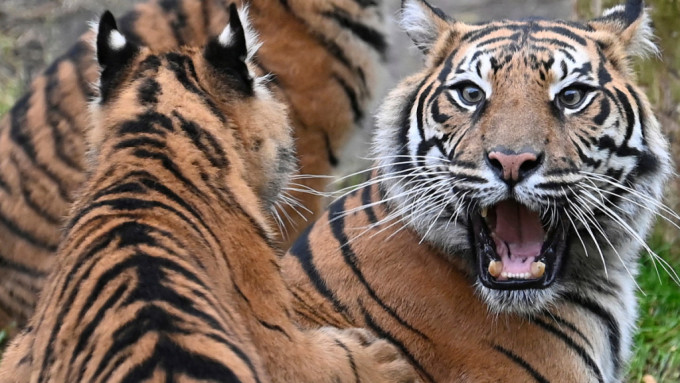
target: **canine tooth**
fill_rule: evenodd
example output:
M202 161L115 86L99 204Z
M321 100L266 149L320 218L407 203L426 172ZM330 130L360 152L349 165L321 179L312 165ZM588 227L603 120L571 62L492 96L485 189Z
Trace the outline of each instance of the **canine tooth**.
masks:
M481 210L481 216L484 218L486 218L488 213L488 208L486 207Z
M502 271L503 265L502 261L496 261L492 260L489 264L488 269L489 274L496 278L500 275Z
M531 276L535 278L539 278L542 277L545 272L545 265L543 262L537 261L539 262L532 262L531 267Z

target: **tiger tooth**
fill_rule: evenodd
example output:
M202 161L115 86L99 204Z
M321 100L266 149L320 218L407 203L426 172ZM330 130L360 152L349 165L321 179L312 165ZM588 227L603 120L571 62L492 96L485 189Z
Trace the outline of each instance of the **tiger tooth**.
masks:
M488 269L489 274L495 278L496 278L501 275L503 265L502 261L496 261L492 260L489 264Z
M546 266L543 262L537 261L539 262L532 262L531 267L531 276L534 278L539 278L543 276L545 272L545 266Z
M484 218L486 218L488 213L488 208L486 207L482 209L480 215Z

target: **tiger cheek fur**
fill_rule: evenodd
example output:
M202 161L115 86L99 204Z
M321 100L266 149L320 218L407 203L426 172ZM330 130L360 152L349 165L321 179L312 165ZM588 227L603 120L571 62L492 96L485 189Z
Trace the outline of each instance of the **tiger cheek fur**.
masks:
M426 58L423 69L402 81L386 98L378 113L373 149L377 161L369 179L333 203L324 217L301 235L285 258L285 274L294 291L300 318L315 325L326 323L366 326L400 346L424 379L435 382L463 381L618 382L624 378L636 317L635 279L639 257L654 217L670 211L662 202L662 190L671 170L668 146L644 93L636 84L630 65L634 56L656 52L643 2L631 0L606 12L602 17L582 23L534 18L492 21L473 25L456 21L423 0L403 0L400 23Z

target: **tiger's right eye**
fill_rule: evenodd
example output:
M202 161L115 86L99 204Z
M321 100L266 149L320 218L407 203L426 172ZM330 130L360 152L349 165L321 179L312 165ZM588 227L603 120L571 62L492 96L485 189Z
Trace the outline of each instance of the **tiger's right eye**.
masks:
M484 92L479 88L475 86L468 85L463 88L460 92L462 99L466 102L470 104L476 104L480 102L484 99Z
M486 99L485 92L481 88L476 85L469 82L466 82L461 84L457 84L451 87L458 93L461 102L468 106L476 106Z

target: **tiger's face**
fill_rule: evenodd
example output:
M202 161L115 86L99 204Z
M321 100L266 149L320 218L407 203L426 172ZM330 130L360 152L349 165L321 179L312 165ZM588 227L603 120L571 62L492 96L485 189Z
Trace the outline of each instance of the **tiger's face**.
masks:
M268 76L252 61L260 44L248 20L247 8L237 9L232 3L229 23L220 35L210 39L204 47L184 47L171 52L156 52L127 40L117 29L115 21L110 14L101 19L96 45L97 55L102 68L99 98L91 105L96 125L89 133L90 157L94 161L104 142L114 142L106 139L114 134L123 135L125 130L151 126L160 130L149 133L149 141L137 143L144 150L155 145L152 139L155 133L186 135L196 144L171 148L175 159L186 163L185 169L213 169L198 175L207 183L222 185L227 177L245 180L249 188L254 191L266 211L271 208L297 165L287 108L278 98ZM212 164L197 163L208 158Z
M641 51L654 49L642 3L629 2L586 24L549 20L497 21L473 26L454 21L422 0L403 1L402 25L426 56L425 69L407 79L392 93L381 109L374 146L379 162L383 190L402 219L428 241L452 254L461 254L479 294L494 312L539 312L562 294L595 287L616 289L619 284L632 282L638 253L658 207L662 186L669 170L667 145L644 95L635 85L629 69L630 56Z

